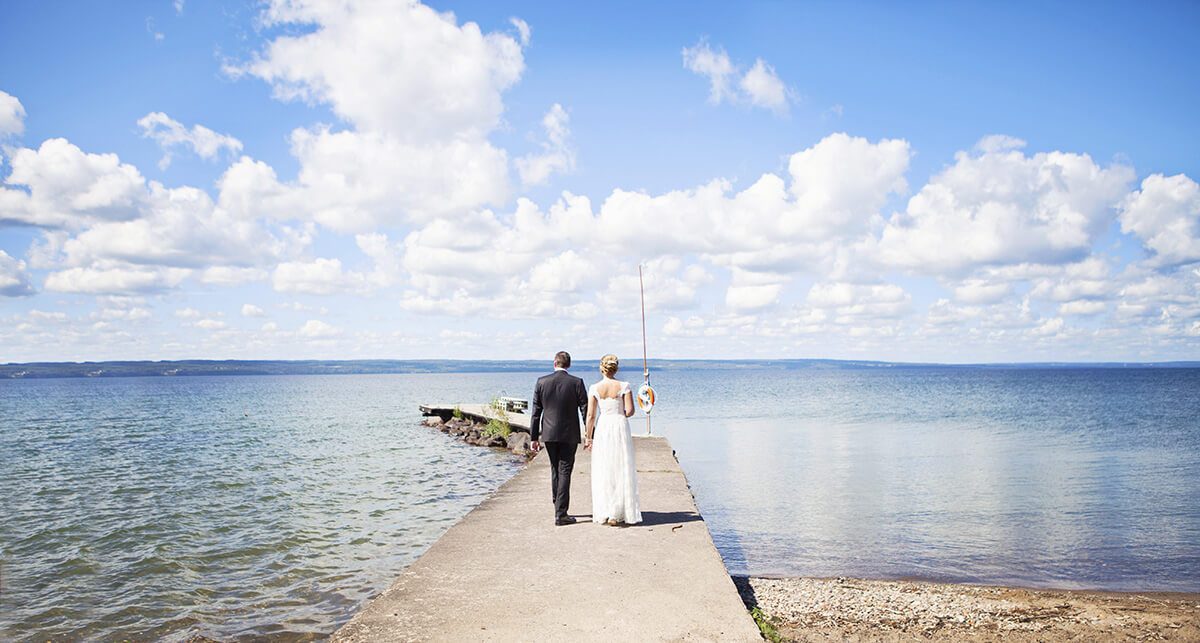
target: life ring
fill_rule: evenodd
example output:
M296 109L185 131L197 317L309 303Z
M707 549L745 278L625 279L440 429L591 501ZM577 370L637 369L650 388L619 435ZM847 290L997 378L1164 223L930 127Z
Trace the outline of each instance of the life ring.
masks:
M637 394L637 398L639 405L645 413L650 413L656 401L656 395L653 389L648 383L644 383L639 389Z

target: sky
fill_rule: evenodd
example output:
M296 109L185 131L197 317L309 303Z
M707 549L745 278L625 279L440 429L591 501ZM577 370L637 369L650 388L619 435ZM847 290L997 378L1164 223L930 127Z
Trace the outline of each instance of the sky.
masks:
M638 266L644 273L649 354L661 358L823 358L934 362L1200 360L1200 47L1197 3L634 3L442 2L284 0L250 3L161 0L117 3L6 2L0 22L0 362L130 359L547 358L561 348L585 358L641 353Z

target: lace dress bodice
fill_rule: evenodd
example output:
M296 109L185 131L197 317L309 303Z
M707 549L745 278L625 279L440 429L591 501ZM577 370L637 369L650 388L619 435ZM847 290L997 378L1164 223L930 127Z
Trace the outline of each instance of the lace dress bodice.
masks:
M599 395L598 390L600 382L592 385L589 394L597 399L598 403L598 414L604 416L604 415L617 414L624 416L624 405L623 396L630 391L629 383L617 381L621 386L620 390L617 396L612 398L604 398Z

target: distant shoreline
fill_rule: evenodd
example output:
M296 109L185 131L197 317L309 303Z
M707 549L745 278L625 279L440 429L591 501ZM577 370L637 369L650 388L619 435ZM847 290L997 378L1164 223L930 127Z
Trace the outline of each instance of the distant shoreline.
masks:
M547 370L547 360L401 360L374 359L370 360L161 360L0 363L0 379L42 379L49 378L191 376L378 374L488 373L521 372L539 372ZM1138 362L1027 362L954 364L857 360L801 359L760 360L746 359L650 359L651 372L701 368L722 369L743 369L747 368L791 370L822 369L866 370L887 369L978 369L1001 370L1028 369L1183 369L1200 368L1200 361ZM594 369L596 361L577 360L576 369Z

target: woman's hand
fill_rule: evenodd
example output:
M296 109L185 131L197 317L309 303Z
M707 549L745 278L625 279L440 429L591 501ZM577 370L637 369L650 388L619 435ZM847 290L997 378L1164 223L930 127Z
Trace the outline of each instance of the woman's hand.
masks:
M590 450L592 446L592 439L590 438L586 438L584 446L585 450Z

